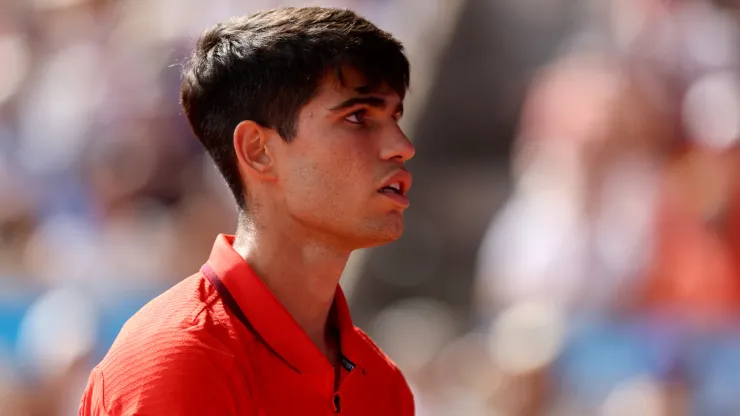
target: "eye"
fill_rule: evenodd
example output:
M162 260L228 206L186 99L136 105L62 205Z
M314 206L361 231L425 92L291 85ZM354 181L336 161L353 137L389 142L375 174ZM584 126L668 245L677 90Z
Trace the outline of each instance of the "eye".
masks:
M367 111L363 109L354 112L345 118L345 120L351 123L356 124L364 124Z

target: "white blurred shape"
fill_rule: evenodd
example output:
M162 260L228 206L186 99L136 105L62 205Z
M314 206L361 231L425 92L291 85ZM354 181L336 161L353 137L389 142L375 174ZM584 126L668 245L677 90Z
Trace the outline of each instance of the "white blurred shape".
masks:
M482 243L480 251L478 276L484 289L502 302L514 302L527 299L537 299L567 304L574 300L579 290L585 267L585 230L580 208L584 186L584 177L576 155L564 150L566 146L560 146L560 150L548 148L539 151L524 170L515 195L491 225Z
M589 293L589 301L600 303L608 302L610 297L619 292L618 286L629 282L646 264L650 255L652 222L655 216L657 191L657 171L651 162L645 158L635 156L621 159L608 170L604 181L600 204L600 209L594 225L594 247L605 267L604 279L589 280L592 289Z
M7 34L5 35L0 35L0 54L3 58L3 74L0 78L0 103L4 102L17 91L25 77L28 70L30 56L26 40L23 36L16 34Z
M44 68L37 83L27 98L21 116L21 145L19 151L19 160L30 172L41 173L54 172L69 166L79 154L84 143L85 135L94 111L101 101L105 90L101 74L103 65L95 45L88 43L79 43L63 50L53 56Z
M452 337L454 330L454 322L453 314L449 307L442 303L431 299L409 299L388 307L378 314L371 327L372 336L384 350L397 364L404 372L413 373L431 361L434 356Z
M711 147L722 149L735 143L740 135L740 81L737 76L730 72L721 71L713 73L702 77L691 85L684 99L683 106L683 115L687 129L691 133L691 138Z
M43 69L40 78L27 98L22 110L20 127L22 140L19 152L19 160L30 172L43 173L54 172L69 166L79 154L84 143L85 135L94 111L101 101L105 90L101 75L103 65L95 45L88 43L79 43L54 55Z
M601 410L601 416L620 416L629 415L652 416L667 416L666 406L660 385L654 380L648 377L638 377L623 384L615 388L606 399Z
M72 290L66 289L57 289L49 292L40 297L31 307L21 323L18 345L18 353L25 363L40 374L53 377L62 374L76 360L88 353L94 346L96 338L96 311L89 299Z
M482 248L482 261L480 277L485 288L504 303L526 299L546 299L561 303L570 303L574 298L579 287L582 263L578 245L584 241L577 226L572 226L569 221L556 217L559 213L557 204L549 205L547 200L531 198L518 198L511 201L502 215L493 226L491 242L485 242Z
M514 305L502 313L497 320L493 322L489 340L489 350L494 362L501 370L514 375L526 374L539 369L551 363L559 354L562 348L565 336L566 327L562 309L543 303L523 302Z
M716 68L731 65L737 58L738 46L738 30L733 14L723 12L704 2L687 2L682 13L684 33L684 41L689 54L696 62L702 65Z

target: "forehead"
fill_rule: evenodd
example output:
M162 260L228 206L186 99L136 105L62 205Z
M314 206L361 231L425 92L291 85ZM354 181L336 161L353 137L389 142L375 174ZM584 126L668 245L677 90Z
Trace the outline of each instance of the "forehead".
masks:
M386 83L382 82L372 86L363 72L351 66L342 66L339 74L335 71L329 71L322 79L320 83L315 96L312 102L329 104L355 96L380 96L387 100L390 104L394 105L403 101L403 98Z

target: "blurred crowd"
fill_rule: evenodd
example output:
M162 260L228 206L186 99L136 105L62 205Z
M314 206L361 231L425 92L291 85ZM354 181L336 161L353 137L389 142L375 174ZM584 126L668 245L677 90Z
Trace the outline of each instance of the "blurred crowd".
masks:
M579 0L579 18L548 64L538 69L526 86L511 154L511 190L478 245L471 317L462 317L433 296L418 296L380 310L366 328L401 367L417 395L418 415L646 415L740 415L740 298L740 3L729 0ZM217 233L233 231L235 216L229 193L190 131L177 106L180 67L195 37L206 27L227 16L295 2L272 0L188 2L187 8L173 0L5 0L0 3L0 349L0 415L73 415L90 369L105 352L125 320L145 302L201 266ZM432 40L447 36L453 0L340 0L316 3L353 8L406 41L418 79L412 79L411 115L424 109L424 93L434 85ZM549 1L509 0L496 3L496 12L543 20ZM418 265L408 274L425 273L434 262ZM450 219L466 215L450 211Z
M740 415L740 148L740 3L704 1L618 0L584 4L582 25L563 43L555 58L531 79L522 109L512 159L513 192L490 224L480 248L475 294L480 321L467 342L479 343L457 357L476 369L463 383L478 414L571 415Z
M157 294L199 269L218 233L232 233L236 224L235 207L226 186L191 132L178 106L181 67L201 32L222 19L266 8L307 3L276 0L217 0L184 2L169 0L1 0L0 5L0 271L0 415L74 415L91 367L102 358L126 319ZM412 26L404 23L414 2L339 0L312 3L352 8L407 40L412 48L425 24L443 12L432 3L413 15L418 19Z

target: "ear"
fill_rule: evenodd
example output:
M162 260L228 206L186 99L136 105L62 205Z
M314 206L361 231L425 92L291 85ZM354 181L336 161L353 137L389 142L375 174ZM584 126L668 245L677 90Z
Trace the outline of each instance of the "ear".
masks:
M275 177L273 169L273 159L268 149L267 143L273 136L271 129L265 127L251 120L246 120L239 123L234 131L233 143L239 164L241 168L246 170L248 174L255 176L263 180L271 180Z

